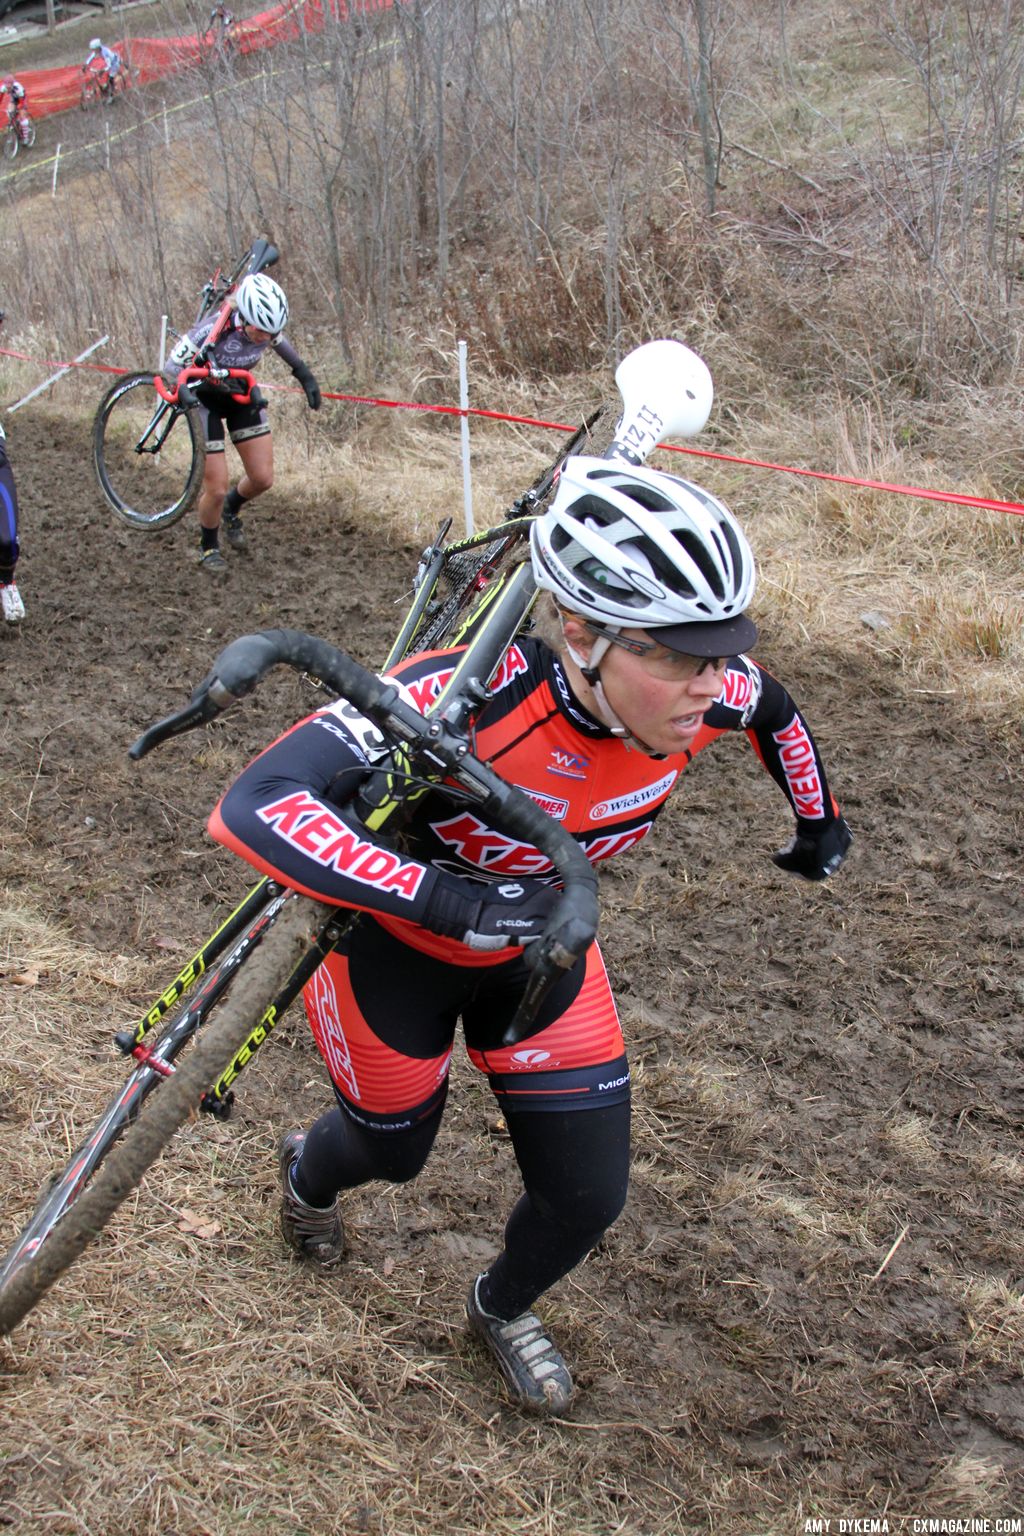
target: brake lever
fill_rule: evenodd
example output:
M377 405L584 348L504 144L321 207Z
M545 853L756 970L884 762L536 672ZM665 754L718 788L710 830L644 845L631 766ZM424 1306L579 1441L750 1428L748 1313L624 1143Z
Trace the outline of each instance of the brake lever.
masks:
M524 950L524 959L531 973L515 1014L502 1035L502 1044L508 1046L516 1044L534 1030L538 1013L545 999L560 977L573 967L593 942L596 920L571 914L567 920L559 921L553 931L544 933L539 939Z
M187 705L156 722L139 736L128 749L128 758L137 761L167 740L210 722L255 687L255 680L246 684L244 679L235 680L233 691L212 671L196 686Z

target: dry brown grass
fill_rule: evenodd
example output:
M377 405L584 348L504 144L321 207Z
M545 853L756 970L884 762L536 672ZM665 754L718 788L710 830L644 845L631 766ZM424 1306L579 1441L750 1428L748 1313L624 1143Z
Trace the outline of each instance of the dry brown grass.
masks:
M543 1306L585 1389L571 1422L539 1427L509 1411L460 1321L466 1276L488 1259L515 1180L509 1149L476 1076L457 1065L451 1112L430 1171L410 1189L364 1191L346 1202L354 1255L336 1274L312 1276L288 1259L276 1234L274 1151L279 1132L323 1103L321 1067L299 1026L249 1072L233 1122L190 1126L115 1223L0 1352L0 1521L19 1536L232 1536L436 1536L794 1536L809 1515L879 1516L1008 1514L1021 1508L1019 1407L991 1384L1019 1379L1022 1354L1021 1160L1011 1113L1013 958L1006 938L1020 889L1009 791L986 821L985 794L966 772L959 800L930 804L933 763L976 738L987 771L1019 779L1024 593L1021 519L667 452L656 461L721 493L748 527L758 554L765 660L804 658L840 782L862 778L848 885L821 894L783 888L742 849L709 843L698 762L683 837L667 816L666 855L606 877L606 919L636 1076L634 1197L622 1225ZM920 210L920 144L905 164L879 139L922 132L903 76L870 47L885 8L787 4L786 56L763 7L737 8L730 44L727 183L713 224L701 212L690 134L678 124L651 198L638 188L621 257L622 344L675 333L708 356L719 392L707 444L737 457L1012 500L1024 493L1019 446L1023 393L1014 350L969 357L955 316L931 352L923 344L923 269L892 245L880 188ZM44 844L36 787L45 754L27 712L4 717L5 738L28 743L3 791L0 850L12 871L0 918L0 1132L5 1238L118 1080L108 1036L142 1009L178 951L151 952L154 934L186 950L210 914L157 886L143 894L117 945L93 948L51 910L59 891L85 922L123 894L120 868L73 863L63 826ZM430 402L456 401L455 337L470 336L471 404L568 423L609 392L602 230L576 195L537 264L525 265L483 200L444 301L411 291L382 363L378 335L363 335L353 370L315 306L317 254L285 250L304 302L298 335L327 387ZM296 396L274 398L279 490L296 518L410 553L463 508L456 420L339 404L313 418ZM139 281L148 255L119 223L107 243L89 241L109 184L98 172L75 174L55 203L44 189L0 228L0 254L17 292L2 343L56 357L81 337L64 297L116 328L109 360L126 363L140 327L126 308L85 303ZM471 431L477 518L491 521L553 455L557 433L474 420ZM187 154L168 156L167 247L189 253L175 277L186 295L221 245L196 173L211 144L197 128ZM850 689L885 702L880 718L917 724L896 767L902 736L850 740L863 711ZM771 787L731 787L743 831L783 817ZM196 778L222 780L237 763L237 739L225 733L195 748ZM103 381L87 373L58 387L68 420L88 418ZM0 399L36 383L40 371L0 358ZM739 902L753 937L734 966L728 945ZM246 622L273 622L278 602L273 589L255 593ZM46 466L17 463L19 416L7 421L21 483L37 486ZM83 266L71 273L59 232L73 214ZM213 622L188 649L197 677L213 642ZM324 633L346 619L344 571ZM672 104L664 83L649 95L651 119ZM680 939L652 978L667 925Z

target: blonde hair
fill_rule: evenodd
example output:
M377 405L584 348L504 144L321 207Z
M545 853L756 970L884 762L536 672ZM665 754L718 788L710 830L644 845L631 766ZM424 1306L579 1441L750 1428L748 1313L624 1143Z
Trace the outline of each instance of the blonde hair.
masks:
M592 633L597 634L587 618L562 606L549 591L541 591L531 611L532 633L559 656L564 652L567 644L563 627L566 620L575 620Z

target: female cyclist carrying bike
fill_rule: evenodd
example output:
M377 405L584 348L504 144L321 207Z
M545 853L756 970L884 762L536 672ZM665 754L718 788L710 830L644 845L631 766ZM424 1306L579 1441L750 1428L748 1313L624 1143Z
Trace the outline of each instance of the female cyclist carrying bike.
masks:
M551 867L536 849L494 831L474 808L426 793L403 828L400 850L375 837L346 807L380 751L380 737L344 703L297 724L243 771L210 818L211 834L266 874L316 898L360 911L355 924L305 988L306 1011L337 1100L307 1131L289 1131L280 1145L283 1235L300 1256L325 1266L345 1253L338 1193L374 1180L404 1183L423 1168L441 1122L456 1024L461 1016L469 1057L488 1079L507 1124L524 1185L493 1263L472 1282L466 1309L470 1326L491 1351L517 1405L541 1413L563 1412L574 1393L570 1371L532 1307L537 1298L578 1264L617 1218L627 1197L630 1073L616 1008L597 944L554 985L526 1038L510 1046L502 1041L529 974L524 948L539 937L552 906ZM758 632L745 611L754 591L754 561L747 541L728 508L698 485L656 472L583 456L564 461L555 500L532 528L532 559L545 610L509 650L474 727L474 752L561 821L595 862L625 851L645 837L692 757L725 733L743 731L795 814L794 838L773 856L779 868L817 882L839 869L850 843L809 726L784 687L747 654ZM460 653L444 650L411 658L394 671L420 709L437 697ZM704 425L711 403L710 377L695 379L693 432Z
M256 390L246 405L231 398L232 383L221 386L211 378L194 389L206 445L205 469L198 504L200 527L200 568L213 577L223 577L229 569L218 544L222 520L228 543L238 551L247 547L240 509L273 485L273 448L267 406ZM284 361L302 386L311 410L320 410L321 392L315 377L284 333L290 311L282 288L263 272L245 276L234 293L234 312L206 358L213 367L252 370L269 346ZM220 312L215 310L190 330L171 351L164 373L172 383L190 362L218 322ZM225 452L225 428L242 461L243 475L231 490Z

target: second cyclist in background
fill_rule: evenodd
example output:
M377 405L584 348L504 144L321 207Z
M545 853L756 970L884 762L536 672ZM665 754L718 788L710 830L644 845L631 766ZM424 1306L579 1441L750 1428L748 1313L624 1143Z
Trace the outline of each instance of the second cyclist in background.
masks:
M14 123L23 142L27 139L28 134L29 118L25 88L20 81L10 75L0 82L0 99L7 108L8 119Z
M89 41L89 51L82 67L82 75L87 74L91 71L106 79L101 79L101 88L112 100L118 87L117 82L122 72L122 60L118 51L104 45L97 36Z
M206 450L204 477L198 501L201 567L209 576L224 576L228 568L218 541L222 521L228 544L237 551L247 547L241 515L242 508L273 485L273 448L266 404L257 390L245 406L231 398L231 387L207 380L194 390L201 414ZM282 288L263 272L245 277L234 294L235 310L227 327L215 343L208 360L215 367L253 369L267 348L272 347L303 387L310 408L319 411L322 393L315 377L284 333L290 310ZM216 310L191 329L172 350L164 371L172 382L197 353L218 319ZM225 451L225 428L242 461L243 475L231 490Z
M224 3L218 3L211 8L205 36L217 51L226 55L234 48L235 16Z

